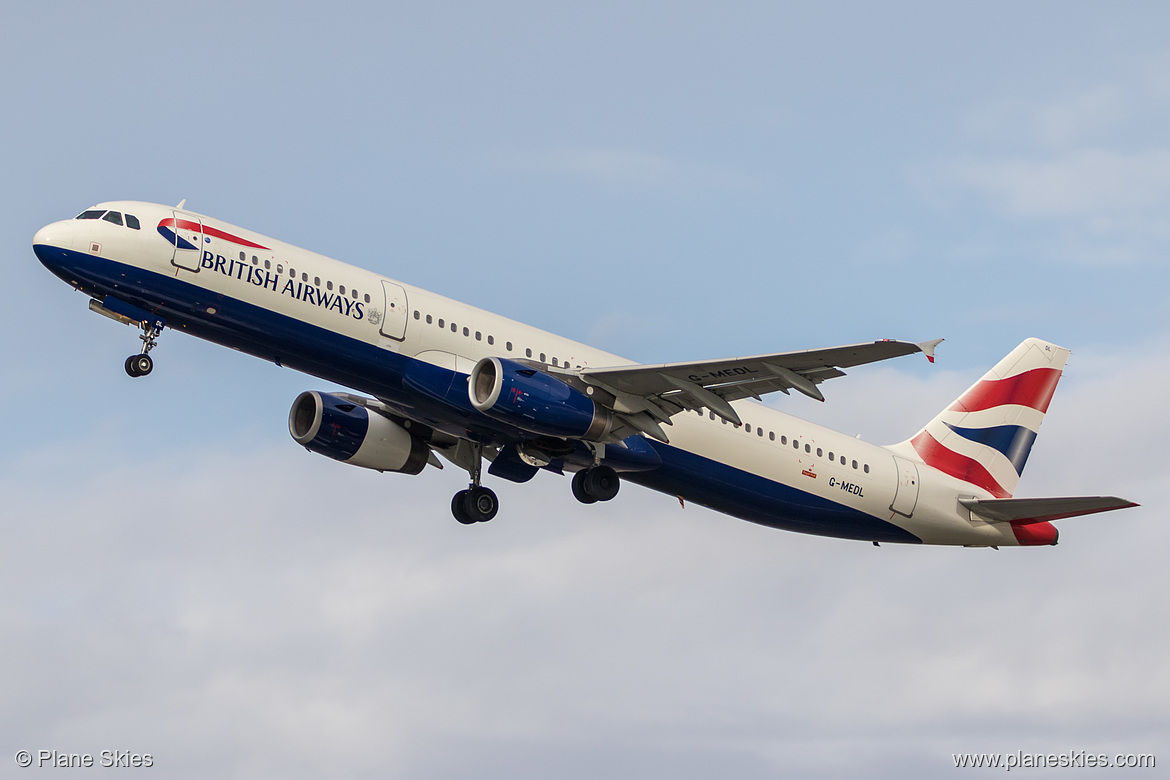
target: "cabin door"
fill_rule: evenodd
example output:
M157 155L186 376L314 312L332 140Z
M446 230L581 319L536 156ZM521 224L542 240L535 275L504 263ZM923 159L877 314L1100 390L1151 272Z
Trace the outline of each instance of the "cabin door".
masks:
M913 462L894 456L898 471L898 481L895 496L890 506L891 510L906 517L910 517L916 505L919 493L919 476L917 468Z
M382 280L384 291L384 305L380 330L381 334L388 337L399 341L404 340L408 317L408 304L405 290L399 284L386 280Z
M175 211L173 220L165 220L159 231L168 237L174 248L172 263L176 266L194 272L199 272L204 245L203 227L200 218Z

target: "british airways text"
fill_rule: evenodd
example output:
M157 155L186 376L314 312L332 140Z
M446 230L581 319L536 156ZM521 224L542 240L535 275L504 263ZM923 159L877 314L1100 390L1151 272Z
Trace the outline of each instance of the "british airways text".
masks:
M201 267L278 293L359 320L363 319L365 314L362 302L352 300L344 296L325 292L310 284L298 282L293 279L284 279L279 275L244 262L217 255L205 250L202 255Z

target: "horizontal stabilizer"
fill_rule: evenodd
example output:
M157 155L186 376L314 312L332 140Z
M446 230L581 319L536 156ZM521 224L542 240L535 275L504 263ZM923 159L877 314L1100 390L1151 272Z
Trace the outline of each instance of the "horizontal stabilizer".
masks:
M960 503L985 520L996 522L1010 522L1017 525L1027 525L1070 517L1138 506L1138 504L1115 497L1090 496L1086 497L977 499L960 499Z

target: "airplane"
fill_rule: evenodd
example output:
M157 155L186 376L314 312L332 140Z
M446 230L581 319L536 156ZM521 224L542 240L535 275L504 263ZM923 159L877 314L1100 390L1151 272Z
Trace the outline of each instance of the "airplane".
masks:
M355 391L304 391L292 402L289 433L305 449L357 467L412 475L446 460L468 473L470 485L454 494L450 512L465 526L491 520L500 508L497 495L482 482L485 475L522 484L542 471L571 476L571 494L583 504L612 501L625 481L767 527L861 541L980 547L1056 545L1054 520L1138 505L1112 496L1016 498L1015 489L1070 351L1033 337L1024 341L909 439L887 447L870 444L759 403L765 394L795 392L823 402L819 384L844 375L843 369L920 352L932 362L939 339L919 343L887 339L830 348L691 362L641 364L186 209L185 200L174 207L138 201L103 202L35 232L33 253L53 274L89 297L90 310L141 330L142 350L124 360L126 374L140 378L153 372L153 352L164 329L185 332Z

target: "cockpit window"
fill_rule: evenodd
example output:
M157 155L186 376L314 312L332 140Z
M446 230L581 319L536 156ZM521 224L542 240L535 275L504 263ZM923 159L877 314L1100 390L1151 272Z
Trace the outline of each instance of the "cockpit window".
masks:
M133 215L129 214L125 214L125 220L126 226L132 229L139 230L140 228L140 223L137 217Z
M100 218L107 212L104 210L86 210L75 218L79 220L87 219L91 219L95 220Z
M123 222L121 213L116 211L108 211L103 219L117 225L122 226Z

